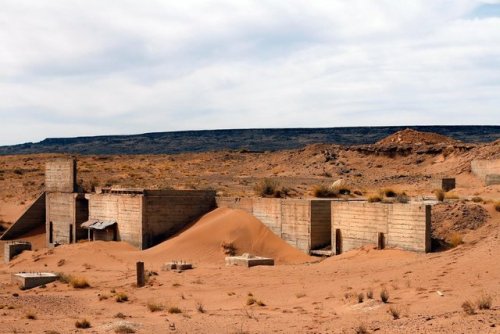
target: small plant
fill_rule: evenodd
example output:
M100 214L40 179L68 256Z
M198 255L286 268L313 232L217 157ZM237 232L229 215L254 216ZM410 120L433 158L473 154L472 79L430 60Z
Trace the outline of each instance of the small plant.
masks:
M108 295L104 294L100 294L99 293L98 298L99 301L106 300L109 298Z
M262 307L267 305L262 301L261 300L257 300L256 303L257 305Z
M494 207L497 212L500 212L500 201L498 201L494 203Z
M126 315L120 312L119 312L113 316L115 317L113 318L117 318L122 319L126 318Z
M396 201L400 203L408 203L410 199L409 199L408 195L404 192L401 193L396 196Z
M176 282L172 284L172 287L180 287L181 285L182 284Z
M441 202L445 199L445 192L441 189L436 189L434 192L435 195L437 200Z
M461 306L465 313L469 315L473 315L476 314L476 310L474 305L471 301L467 300L468 301L464 301Z
M258 301L253 297L248 296L250 297L247 298L246 305L250 306L256 303Z
M116 327L114 331L115 333L120 334L135 333L135 330L132 328L126 325L121 325L117 327Z
M377 195L372 195L368 197L367 200L370 203L381 202L382 200L381 196Z
M389 293L387 289L385 288L383 288L380 293L380 297L382 302L385 303L387 303L389 299Z
M364 292L363 294L362 292L358 294L357 297L358 303L363 303L365 297Z
M222 241L221 246L222 251L225 255L232 256L236 255L236 248L232 242L223 242Z
M196 310L200 313L205 313L206 311L203 304L201 302L197 302L196 305Z
M164 306L162 304L150 302L147 305L148 308L150 312L156 312L164 310Z
M121 292L115 295L115 301L120 303L128 301L128 297L125 293Z
M355 334L367 334L369 333L368 330L364 324L359 324L355 329L355 331L354 329Z
M90 287L90 285L85 278L77 277L71 277L69 282L72 287L76 289L82 289Z
M483 293L479 298L477 301L477 305L480 310L487 310L491 309L492 304L493 300L492 296L487 294Z
M168 313L173 314L178 314L182 313L182 310L176 306L172 306L168 308Z
M61 283L65 283L66 284L70 283L70 282L72 278L71 276L63 273L57 273L58 279Z
M36 320L37 319L36 314L32 312L30 312L26 313L26 319L32 320Z
M449 238L449 243L452 247L456 247L459 245L463 244L463 238L461 234L456 232L454 233L452 233Z
M370 287L367 291L366 295L368 299L373 299L373 291Z
M81 319L83 320L77 320L75 323L75 327L78 328L83 329L87 329L91 327L91 326L90 322L86 319Z
M472 202L477 203L483 202L483 199L480 197L476 196L471 198Z
M399 308L398 308L394 306L390 306L388 312L390 313L394 320L400 319L400 312Z
M281 197L282 193L282 189L278 189L280 188L280 186L279 182L273 179L266 178L261 181L257 184L255 185L254 189L257 195L263 197Z
M390 188L385 188L387 189L383 189L382 192L384 196L389 198L393 198L397 196L397 194L394 190Z
M319 198L328 198L337 197L338 193L336 191L325 185L317 185L313 187L312 191L312 195Z

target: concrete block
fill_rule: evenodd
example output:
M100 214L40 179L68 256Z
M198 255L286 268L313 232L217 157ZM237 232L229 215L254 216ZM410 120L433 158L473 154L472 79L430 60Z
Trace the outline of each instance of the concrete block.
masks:
M163 265L162 268L163 271L172 271L183 272L181 271L192 269L193 267L191 263L184 262L180 261L181 262L173 261L172 262L168 262Z
M4 244L4 259L5 263L7 263L13 258L21 253L26 250L31 250L32 246L30 242L16 241L12 241L14 242L8 242Z
M56 281L59 275L52 273L48 272L44 272L30 273L22 272L18 273L12 274L11 279L12 283L18 284L21 289L29 289L46 284Z
M250 267L262 265L270 266L274 266L274 260L275 259L256 256L251 255L247 253L244 254L240 256L234 256L226 257L225 260L226 265L236 265Z

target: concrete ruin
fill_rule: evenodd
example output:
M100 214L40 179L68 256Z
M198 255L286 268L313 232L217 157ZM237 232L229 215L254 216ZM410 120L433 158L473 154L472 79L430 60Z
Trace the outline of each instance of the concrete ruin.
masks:
M225 258L225 264L229 266L230 265L244 266L248 268L256 266L274 266L274 259L270 258L256 256L246 253L240 256L230 256Z
M431 206L422 204L380 203L372 203L356 201L334 201L332 205L332 216L331 220L332 226L332 250L337 254L370 244L374 244L380 249L387 247L394 247L417 252L431 252Z
M493 160L473 160L471 163L471 169L472 173L482 180L486 186L500 184L500 159L495 159Z
M4 262L7 263L11 260L16 256L22 253L23 251L32 249L32 246L30 242L22 241L12 241L10 242L6 242L4 245Z
M277 235L291 245L307 253L314 249L322 248L331 244L330 233L331 235L331 200L311 199L288 199L266 198L243 198L219 197L217 200L217 206L243 210L253 215Z
M29 289L47 284L55 281L58 279L58 275L53 273L45 272L23 272L21 273L13 273L11 276L11 282L18 285L20 289Z

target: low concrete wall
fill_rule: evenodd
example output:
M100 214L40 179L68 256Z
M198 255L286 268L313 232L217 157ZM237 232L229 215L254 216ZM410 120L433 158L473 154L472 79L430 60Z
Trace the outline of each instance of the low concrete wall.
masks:
M0 240L11 240L16 239L29 232L37 228L45 225L46 213L46 197L45 192L38 197L35 201L21 216L0 238Z
M254 198L241 198L219 197L216 200L218 207L224 207L243 210L252 214L278 236L291 245L307 253L312 249L329 245L330 241L331 218L330 211L330 200L298 199Z
M471 163L471 169L472 173L481 179L487 185L500 184L500 159L496 159L494 160L473 160Z
M32 248L31 244L32 243L19 241L19 242L13 241L15 242L6 242L4 245L4 262L7 263L14 257L26 250L31 250Z
M429 252L431 247L430 236L431 206L422 204L391 204L344 201L332 202L331 216L332 226L332 248L336 253L343 252L370 244L379 244L379 233L383 233L385 246L401 248L407 250L423 252Z

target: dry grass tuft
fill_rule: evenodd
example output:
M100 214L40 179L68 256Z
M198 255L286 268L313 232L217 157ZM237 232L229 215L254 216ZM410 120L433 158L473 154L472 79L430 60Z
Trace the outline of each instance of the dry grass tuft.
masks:
M367 200L370 203L381 202L382 200L381 196L377 195L372 195L368 197Z
M385 288L383 288L380 293L380 297L382 302L385 303L387 303L389 299L389 293L387 289Z
M401 313L400 309L395 306L390 306L388 310L388 313L390 313L394 320L400 319Z
M174 314L178 314L182 313L182 311L179 307L175 306L170 306L172 307L169 307L167 311L169 312L167 313Z
M373 291L370 287L367 291L366 295L368 299L373 299Z
M500 201L498 201L494 203L494 207L497 212L500 212Z
M381 191L383 195L384 196L389 198L393 198L397 196L397 192L390 188L386 188Z
M471 198L472 202L476 203L480 203L484 201L483 200L481 197L476 196Z
M441 202L444 201L445 197L445 192L441 189L436 189L434 192L435 195L437 200Z
M75 327L78 328L83 329L87 329L91 327L91 326L90 322L86 319L81 319L83 320L77 320L75 323Z
M196 310L200 313L205 313L206 311L203 304L201 302L197 302L196 305Z
M135 333L136 331L132 328L126 325L121 325L117 327L116 327L114 331L115 333L120 334Z
M456 247L464 243L463 238L461 234L457 232L453 233L452 233L449 238L449 243L452 247Z
M477 305L480 310L487 310L491 309L493 300L493 298L491 295L484 293L478 298L477 303Z
M86 279L81 277L71 277L69 282L72 287L76 289L80 289L89 288L90 286L90 285Z
M27 312L25 315L26 319L32 320L36 320L37 318L36 314L32 312Z
M246 305L248 305L249 306L255 304L257 301L254 297L250 296L247 298Z
M338 196L338 192L337 192L333 189L325 185L314 185L312 189L312 194L314 197L321 198L331 198L336 197Z
M125 293L121 292L115 295L115 301L120 303L125 302L129 300L127 295Z
M369 333L368 330L364 324L359 324L354 330L355 334L367 334Z
M362 292L358 294L357 297L358 303L363 303L365 297L364 292L363 294Z
M226 255L231 256L237 255L236 254L237 249L236 248L232 242L222 242L221 245L222 252Z
M474 305L471 301L467 300L468 301L464 301L461 306L465 313L469 315L473 315L476 314L476 310Z
M285 188L280 186L280 184L277 180L266 178L257 183L254 188L255 193L259 196L264 197L275 197L277 198L284 197L288 194L288 190Z
M164 310L164 306L163 305L159 303L150 302L147 304L147 308L148 308L150 312L156 312Z

